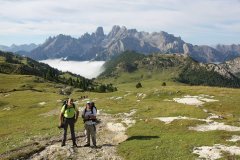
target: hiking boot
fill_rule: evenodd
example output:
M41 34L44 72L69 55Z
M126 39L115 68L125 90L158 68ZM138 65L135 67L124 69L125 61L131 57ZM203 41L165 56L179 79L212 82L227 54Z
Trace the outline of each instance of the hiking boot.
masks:
M89 144L85 144L84 147L89 147L91 145Z
M99 148L95 145L94 145L91 147L96 149Z
M78 147L76 143L72 145L74 146L72 147Z

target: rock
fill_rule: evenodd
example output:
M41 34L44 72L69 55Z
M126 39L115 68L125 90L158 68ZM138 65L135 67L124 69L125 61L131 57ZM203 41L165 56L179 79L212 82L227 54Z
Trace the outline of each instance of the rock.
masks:
M59 94L64 95L70 95L72 93L73 89L73 87L69 86L66 87L59 90Z

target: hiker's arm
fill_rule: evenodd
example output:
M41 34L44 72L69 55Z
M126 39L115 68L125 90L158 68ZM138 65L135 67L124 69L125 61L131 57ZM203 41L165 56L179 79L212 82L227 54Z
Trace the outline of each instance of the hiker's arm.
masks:
M79 114L79 112L80 111L76 110L75 122L77 122Z
M85 119L85 110L84 108L81 114L82 119Z
M96 119L96 117L97 116L93 115L88 116L91 118L89 119Z
M96 119L96 113L97 115L96 110L94 107L93 112L94 113L90 115L90 119Z
M61 112L59 116L59 127L63 122L63 113Z

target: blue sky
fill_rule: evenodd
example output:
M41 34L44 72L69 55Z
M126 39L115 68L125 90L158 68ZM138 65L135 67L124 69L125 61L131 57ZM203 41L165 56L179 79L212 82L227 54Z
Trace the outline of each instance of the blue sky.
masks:
M98 26L103 26L105 33L108 33L114 25L126 26L128 28L135 28L140 31L154 32L165 31L180 37L187 42L199 45L205 44L210 45L214 45L219 43L224 44L240 44L240 0L201 0L197 1L191 0L66 0L0 0L0 44L7 45L15 44L34 43L40 44L44 42L47 37L62 34L70 35L74 37L79 37L86 32L94 32Z

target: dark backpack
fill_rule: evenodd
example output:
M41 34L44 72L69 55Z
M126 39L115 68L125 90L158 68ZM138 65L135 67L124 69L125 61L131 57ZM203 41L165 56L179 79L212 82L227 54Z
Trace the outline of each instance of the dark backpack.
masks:
M85 107L83 117L83 121L86 122L88 120L84 119L87 109L86 111L86 109ZM92 115L93 113L93 109L95 108L97 114L97 110L96 106L93 106L91 109ZM98 122L98 120L96 119L90 119L94 122Z

